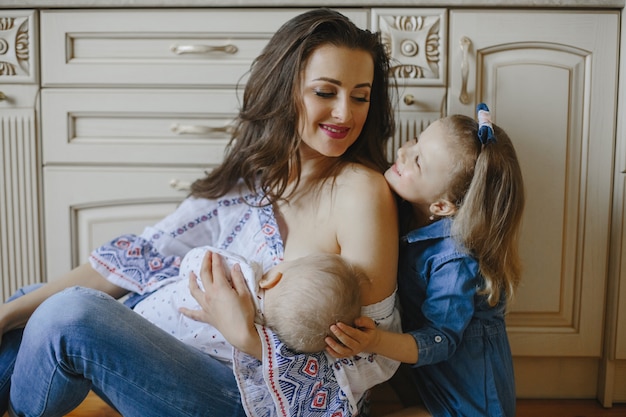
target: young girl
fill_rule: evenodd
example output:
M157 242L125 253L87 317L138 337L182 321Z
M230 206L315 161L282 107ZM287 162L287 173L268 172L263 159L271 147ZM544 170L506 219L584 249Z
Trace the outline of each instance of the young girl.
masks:
M401 214L402 222L398 290L402 312L403 334L377 329L374 322L365 316L356 321L359 330L340 323L331 328L344 346L327 339L329 353L339 357L358 349L383 355L411 365L410 377L428 411L418 409L404 410L398 415L464 416L513 416L515 412L515 390L512 360L504 319L506 304L512 297L520 278L520 261L518 251L518 235L524 203L522 175L513 145L504 131L490 122L487 106L482 103L478 108L479 123L465 116L455 115L438 120L428 127L415 142L407 143L398 151L396 163L384 174L390 187L402 198L405 212Z

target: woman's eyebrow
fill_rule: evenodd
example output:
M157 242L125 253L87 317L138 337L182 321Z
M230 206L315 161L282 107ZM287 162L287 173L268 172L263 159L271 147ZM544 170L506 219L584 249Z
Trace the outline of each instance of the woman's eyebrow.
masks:
M342 82L338 80L328 77L320 77L313 80L314 81L323 81L338 85L338 86L342 86ZM365 83L361 83L354 86L354 88L359 88L366 87L371 88L371 83L367 82Z

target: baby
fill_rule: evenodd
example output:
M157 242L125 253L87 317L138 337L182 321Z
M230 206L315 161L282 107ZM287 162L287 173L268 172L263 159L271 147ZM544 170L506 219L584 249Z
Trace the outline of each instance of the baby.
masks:
M321 351L326 347L325 337L331 336L330 326L338 322L351 323L361 314L360 286L365 282L364 274L352 266L339 255L324 253L313 254L294 260L281 262L263 275L259 264L249 262L234 253L213 247L206 246L193 249L182 260L180 270L180 280L170 284L138 303L134 310L154 324L186 343L225 362L232 362L232 347L214 327L202 322L195 321L179 313L179 308L200 309L199 305L191 295L188 285L189 274L193 271L201 285L199 277L203 259L208 251L220 254L225 262L226 268L229 272L234 264L239 264L256 306L256 322L271 328L286 345L294 351L307 353ZM166 303L168 308L163 308Z

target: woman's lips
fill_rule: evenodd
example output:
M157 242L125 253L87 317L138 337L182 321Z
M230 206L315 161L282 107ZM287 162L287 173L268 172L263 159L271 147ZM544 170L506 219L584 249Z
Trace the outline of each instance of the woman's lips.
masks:
M341 139L345 138L350 130L350 128L346 127L335 126L331 125L321 124L320 127L328 136L334 139Z

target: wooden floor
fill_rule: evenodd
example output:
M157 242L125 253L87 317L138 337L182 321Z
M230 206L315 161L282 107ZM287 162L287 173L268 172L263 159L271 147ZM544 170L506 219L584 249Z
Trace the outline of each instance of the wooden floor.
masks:
M86 399L79 408L67 414L67 416L78 417L120 417L121 415L113 410L96 395L91 391Z
M523 399L518 401L518 405L516 417L626 417L626 404L617 404L613 407L608 409L604 408L595 400L533 400ZM120 417L120 415L112 410L97 397L91 393L79 409L74 411L67 415L73 417ZM378 416L382 416L385 411L390 411L396 406L379 401L375 405L372 410L372 414Z

